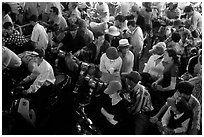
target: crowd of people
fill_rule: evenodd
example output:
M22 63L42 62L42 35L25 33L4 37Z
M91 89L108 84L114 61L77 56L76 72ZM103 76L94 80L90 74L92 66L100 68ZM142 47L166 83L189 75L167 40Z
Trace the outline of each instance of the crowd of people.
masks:
M2 3L2 68L3 72L7 70L15 70L23 67L26 68L24 77L20 79L18 85L29 83L28 89L24 90L25 94L38 92L40 88L48 87L55 83L55 70L52 62L49 62L50 52L56 53L61 50L71 54L80 60L88 63L97 65L101 73L100 80L108 85L101 98L100 111L102 119L95 121L104 134L136 134L141 135L148 134L152 125L157 125L162 134L200 134L202 121L201 109L202 101L202 4L175 2L142 2L141 4L136 2L38 2L25 2L19 3L9 2L7 3Z

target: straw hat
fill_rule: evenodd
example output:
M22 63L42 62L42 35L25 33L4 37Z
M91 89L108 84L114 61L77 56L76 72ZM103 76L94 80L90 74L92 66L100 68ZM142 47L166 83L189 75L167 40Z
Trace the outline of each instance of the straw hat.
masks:
M110 26L108 30L105 30L106 33L113 36L119 36L120 34L120 33L117 27L113 26Z

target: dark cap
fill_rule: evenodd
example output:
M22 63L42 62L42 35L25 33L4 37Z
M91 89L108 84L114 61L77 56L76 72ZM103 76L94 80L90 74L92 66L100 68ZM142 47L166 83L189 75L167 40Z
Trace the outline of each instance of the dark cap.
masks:
M136 84L142 79L140 74L136 71L132 71L129 73L122 73L121 75L125 78L126 78L130 80Z

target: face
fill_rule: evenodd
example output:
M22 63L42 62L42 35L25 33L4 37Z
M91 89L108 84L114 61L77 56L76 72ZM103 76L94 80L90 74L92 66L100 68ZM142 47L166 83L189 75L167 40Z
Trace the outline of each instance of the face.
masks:
M164 57L163 61L166 62L171 62L172 61L172 57L169 57L169 55L167 51L164 52Z
M97 40L97 44L98 43L102 44L104 42L105 38L105 36L103 35L101 36L99 36Z
M71 34L74 38L76 36L77 32L77 30L73 30L75 31L70 31Z
M129 24L128 29L131 31L129 32L133 32L134 31L134 27L130 25Z
M77 17L73 15L72 14L69 18L69 22L74 24L75 23L77 22Z
M121 28L122 24L123 23L117 20L115 20L115 26L119 28Z
M129 48L120 48L121 53L124 55L126 54Z

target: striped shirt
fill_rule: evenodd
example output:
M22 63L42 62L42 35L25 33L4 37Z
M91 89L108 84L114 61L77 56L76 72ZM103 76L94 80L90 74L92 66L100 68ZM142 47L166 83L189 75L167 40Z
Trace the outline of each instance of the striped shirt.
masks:
M151 101L151 97L149 93L145 88L145 87L138 83L133 89L131 93L130 92L131 104L133 104L129 107L130 113L134 115L134 114L142 112L148 112L153 110L152 102Z

